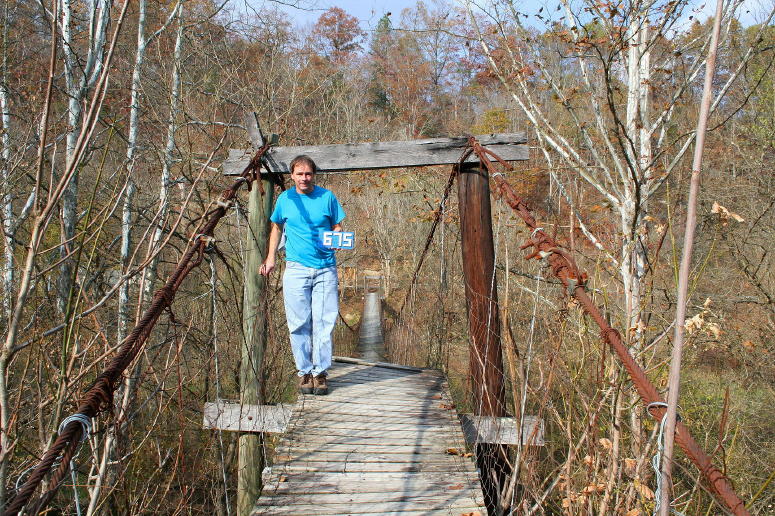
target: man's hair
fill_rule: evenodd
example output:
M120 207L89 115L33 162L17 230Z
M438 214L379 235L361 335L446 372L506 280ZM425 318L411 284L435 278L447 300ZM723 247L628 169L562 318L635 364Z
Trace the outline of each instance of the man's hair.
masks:
M297 164L306 164L312 169L313 173L318 173L318 168L312 158L307 155L298 155L290 162L289 166L289 170L292 174Z

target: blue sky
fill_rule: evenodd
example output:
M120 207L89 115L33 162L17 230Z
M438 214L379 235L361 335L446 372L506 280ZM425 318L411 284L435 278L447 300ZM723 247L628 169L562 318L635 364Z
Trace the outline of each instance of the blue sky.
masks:
M367 31L376 27L378 20L387 12L391 12L393 21L398 23L402 9L416 5L417 0L254 0L234 0L235 7L241 11L240 4L258 8L262 6L275 7L287 13L293 24L301 27L314 23L322 13L332 6L340 7L360 20L362 28ZM754 13L760 13L767 8L771 8L771 0L744 0L742 7L738 12L744 24L756 23L758 17ZM548 8L543 12L554 12L558 0L523 0L517 2L521 11L534 14L542 7ZM701 20L714 14L715 0L691 0L692 9L687 9L687 15L692 14ZM461 5L461 1L449 0L452 5ZM432 6L434 0L424 0L427 5Z
M275 7L287 13L293 24L299 26L314 24L322 13L334 6L339 7L360 20L362 28L367 31L376 27L378 20L387 12L391 12L393 20L398 20L401 11L405 8L415 6L418 0L291 0L283 0L275 2L260 0L236 0L235 4L247 3L257 8L263 5L267 7ZM427 1L429 5L433 1Z

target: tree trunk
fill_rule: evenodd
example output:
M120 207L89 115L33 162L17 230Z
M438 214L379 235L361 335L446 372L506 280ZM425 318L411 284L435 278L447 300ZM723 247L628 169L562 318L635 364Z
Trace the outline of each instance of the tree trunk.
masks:
M182 48L184 32L183 7L179 5L177 33L173 56L173 71L171 83L170 104L166 141L160 180L159 201L159 208L157 216L157 224L152 236L149 252L154 253L163 236L169 207L169 196L171 168L175 160L174 154L176 145L177 120L180 108L182 61ZM156 280L159 257L158 255L152 259L145 272L143 284L144 291L142 299L144 304L151 301Z
M88 3L89 15L89 25L93 30L87 42L88 47L85 62L79 62L73 30L73 8L71 0L62 0L62 45L64 56L66 90L68 94L68 126L66 138L66 168L70 169L75 158L76 145L81 131L82 103L95 83L102 69L104 47L112 2L108 0L98 0ZM62 229L60 255L64 257L71 252L78 218L77 210L78 182L79 175L76 167L62 197ZM74 262L68 258L61 263L57 294L57 306L61 315L67 316L69 301L74 281Z
M11 315L11 302L13 294L14 272L14 240L12 230L14 224L13 197L10 190L9 177L10 172L9 167L11 156L11 132L10 93L8 89L8 62L9 18L9 2L5 2L3 13L2 39L0 81L0 114L2 125L2 133L0 133L0 180L2 184L2 205L4 240L4 244L2 280L2 306L4 318L8 321Z

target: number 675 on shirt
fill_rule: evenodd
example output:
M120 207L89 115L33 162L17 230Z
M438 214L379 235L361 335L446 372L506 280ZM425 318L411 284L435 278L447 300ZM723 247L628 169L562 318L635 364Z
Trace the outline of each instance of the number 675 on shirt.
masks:
M330 249L355 249L355 233L351 231L323 231L323 247L327 247Z
M322 235L322 245L327 248L336 249L354 249L354 232L325 231Z

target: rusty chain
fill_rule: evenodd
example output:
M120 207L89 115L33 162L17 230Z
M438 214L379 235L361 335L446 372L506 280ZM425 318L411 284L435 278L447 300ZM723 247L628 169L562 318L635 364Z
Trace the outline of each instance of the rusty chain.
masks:
M539 227L530 209L507 182L503 173L496 170L492 160L496 161L506 170L511 170L511 166L494 152L481 145L474 137L470 137L460 161L467 159L472 153L476 155L489 176L495 180L497 191L501 197L516 213L531 230L531 235L521 249L533 249L525 258L544 260L557 278L561 280L568 294L573 297L600 328L601 340L609 345L619 358L630 376L637 391L650 415L660 422L666 410L658 403L665 403L663 398L624 344L620 332L611 326L585 290L587 277L579 268L568 251L560 247L555 240ZM749 515L744 503L737 495L729 479L712 463L711 459L693 438L685 424L678 422L676 428L676 440L687 456L699 469L714 491L733 514L740 516Z

